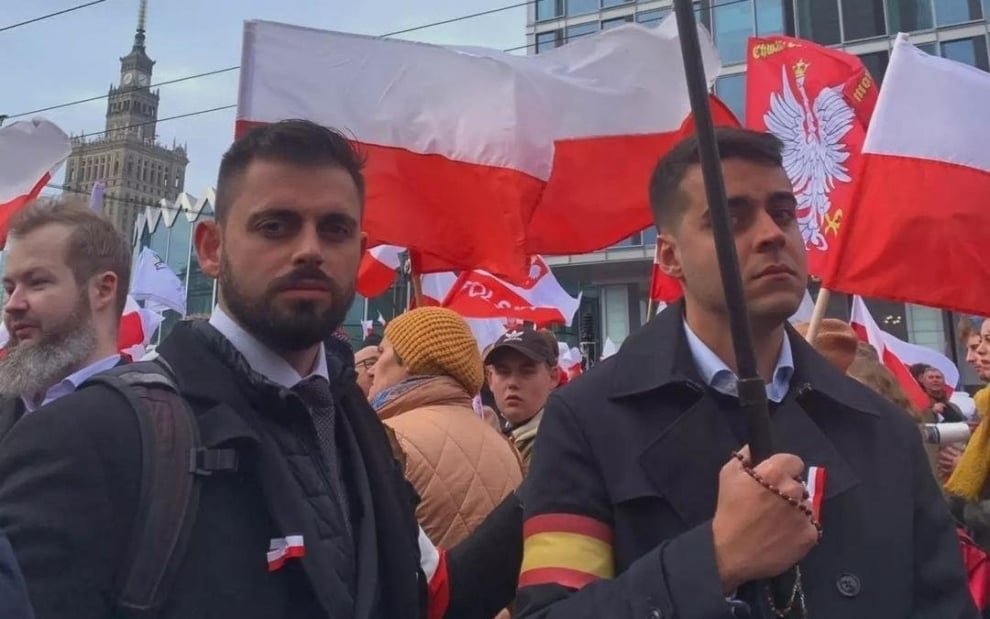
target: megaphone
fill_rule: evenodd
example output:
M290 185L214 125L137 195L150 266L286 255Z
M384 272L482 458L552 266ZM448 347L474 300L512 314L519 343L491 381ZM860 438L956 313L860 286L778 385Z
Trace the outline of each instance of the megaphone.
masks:
M956 443L964 443L970 438L971 434L970 424L963 422L954 422L952 423L930 423L924 424L922 430L925 442L936 445L946 445Z

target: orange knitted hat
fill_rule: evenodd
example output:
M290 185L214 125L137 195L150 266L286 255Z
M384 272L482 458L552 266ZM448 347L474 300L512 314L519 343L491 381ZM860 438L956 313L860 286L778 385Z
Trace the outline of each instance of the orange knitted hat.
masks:
M467 324L461 316L449 309L436 307L424 307L409 311L395 318L385 326L384 336L391 344L412 375L448 375L455 379L473 396L479 394L484 378L482 360L477 343Z

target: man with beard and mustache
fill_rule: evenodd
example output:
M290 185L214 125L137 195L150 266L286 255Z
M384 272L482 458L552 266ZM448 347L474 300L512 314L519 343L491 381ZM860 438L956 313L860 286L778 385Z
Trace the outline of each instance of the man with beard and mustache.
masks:
M131 270L131 253L127 242L110 221L80 204L35 202L19 213L11 223L6 249L7 253L3 282L6 300L3 319L10 336L0 368L0 393L5 394L0 404L0 440L21 417L72 392L89 377L122 362L117 350L117 334Z
M333 619L416 619L446 608L447 617L491 617L511 599L521 551L521 520L517 501L501 508L507 526L481 525L494 533L468 540L442 557L425 539L415 520L415 496L394 459L386 434L355 381L352 354L331 333L341 324L354 297L356 274L366 241L361 225L365 189L360 156L340 133L306 121L292 119L248 130L224 155L218 175L214 221L200 223L194 234L198 262L204 273L219 280L219 302L209 321L181 321L157 349L162 361L170 367L196 421L203 449L193 455L192 473L201 478L195 519L179 559L158 567L172 576L145 615L164 619L198 617ZM0 448L0 529L7 532L21 565L38 619L101 619L134 609L119 607L122 580L145 576L127 572L133 542L150 532L134 527L141 507L142 445L134 413L117 393L99 384L71 394L20 421ZM503 557L508 567L493 577L487 571ZM450 581L429 580L427 574L450 574Z

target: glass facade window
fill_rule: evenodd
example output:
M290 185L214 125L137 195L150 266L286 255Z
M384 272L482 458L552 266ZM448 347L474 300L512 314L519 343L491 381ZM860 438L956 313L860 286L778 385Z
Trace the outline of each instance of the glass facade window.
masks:
M600 7L599 0L566 0L567 16L573 16L582 15L598 11Z
M568 41L595 33L599 30L599 23L597 21L566 27L566 40Z
M628 285L602 286L602 312L604 316L604 332L601 338L601 347L607 339L617 344L621 344L630 333L630 298Z
M736 64L744 61L748 37L753 36L753 17L752 4L750 0L742 2L723 3L714 5L713 16L714 40L718 49L720 58L724 64Z
M637 13L636 17L636 21L642 24L654 26L661 22L671 12L670 9L655 9Z
M936 23L940 26L944 26L964 23L981 19L983 17L983 13L980 0L934 0Z
M619 6L627 4L631 4L637 0L602 0L602 7L606 8Z
M842 18L845 40L848 41L886 35L883 0L842 0Z
M606 20L601 21L601 26L602 30L606 30L623 25L629 23L633 21L633 15L623 17Z
M642 242L644 246L651 246L656 245L657 237L657 231L655 227L651 226L642 231Z
M905 307L908 337L911 342L928 347L940 352L946 352L946 340L942 314L941 310L906 303Z
M536 17L537 21L540 21L552 19L560 17L563 13L563 0L537 0L536 5Z
M754 4L756 21L756 33L759 35L766 35L786 33L784 6L785 2L790 2L793 0L755 0Z
M838 4L836 0L795 0L798 23L798 37L808 39L823 45L833 45L841 42L841 33Z
M938 55L936 43L931 43L916 45L920 50L928 54L933 55Z
M886 51L880 51L859 56L875 81L881 85L889 62L889 53Z
M553 31L537 33L536 38L536 53L540 53L560 46L562 37L560 30L555 30Z
M976 37L951 41L941 42L941 56L971 65L990 72L990 59L988 59L987 39L985 35Z
M934 24L931 0L887 0L887 14L891 32L910 32L931 29Z
M740 121L745 121L745 74L741 74L726 75L718 78L716 82L716 94L721 101L727 105Z

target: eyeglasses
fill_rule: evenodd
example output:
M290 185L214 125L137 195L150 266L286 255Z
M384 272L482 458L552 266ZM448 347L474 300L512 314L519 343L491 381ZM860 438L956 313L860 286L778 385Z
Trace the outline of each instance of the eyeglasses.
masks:
M378 360L373 358L371 359L366 359L358 362L354 365L357 369L361 369L366 371L372 367Z

